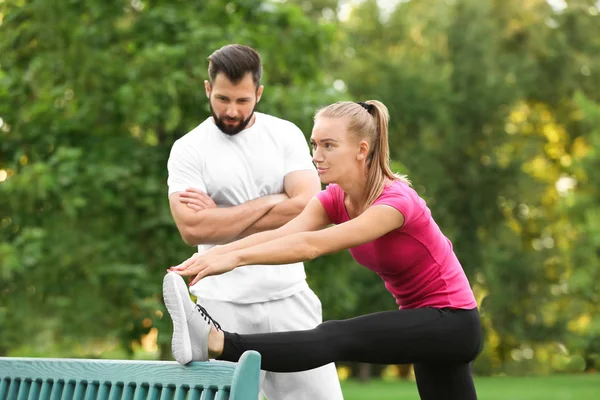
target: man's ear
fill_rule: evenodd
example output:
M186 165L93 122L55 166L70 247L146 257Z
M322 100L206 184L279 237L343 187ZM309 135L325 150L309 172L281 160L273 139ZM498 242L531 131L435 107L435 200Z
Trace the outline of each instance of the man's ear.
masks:
M210 98L211 89L212 89L210 82L207 80L205 80L204 83L205 87L205 91L207 98Z
M263 93L264 87L262 84L257 90L257 103L259 102L261 98Z

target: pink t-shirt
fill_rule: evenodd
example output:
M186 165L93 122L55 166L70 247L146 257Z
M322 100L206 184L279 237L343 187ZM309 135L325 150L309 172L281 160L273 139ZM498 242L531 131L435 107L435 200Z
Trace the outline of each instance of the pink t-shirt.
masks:
M350 253L358 263L375 272L384 280L386 288L395 296L398 305L403 309L429 307L471 309L477 306L474 296L466 276L453 250L450 240L445 237L432 217L431 213L424 200L405 182L397 180L385 188L373 205L387 205L393 207L403 214L405 222L401 228L394 230L375 240L349 249ZM336 184L331 184L317 195L333 224L340 224L348 221L349 217L344 204L344 191Z

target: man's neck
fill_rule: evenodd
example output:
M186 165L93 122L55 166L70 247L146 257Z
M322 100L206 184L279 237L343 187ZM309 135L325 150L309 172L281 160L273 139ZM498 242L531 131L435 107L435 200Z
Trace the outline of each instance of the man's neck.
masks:
M252 116L250 121L244 129L245 130L246 130L253 126L256 120L256 112L254 112Z

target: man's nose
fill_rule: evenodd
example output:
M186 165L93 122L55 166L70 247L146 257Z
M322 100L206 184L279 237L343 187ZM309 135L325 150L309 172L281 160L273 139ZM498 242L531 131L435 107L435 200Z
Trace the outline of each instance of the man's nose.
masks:
M237 107L233 104L229 104L226 111L226 115L231 118L235 118L237 115Z

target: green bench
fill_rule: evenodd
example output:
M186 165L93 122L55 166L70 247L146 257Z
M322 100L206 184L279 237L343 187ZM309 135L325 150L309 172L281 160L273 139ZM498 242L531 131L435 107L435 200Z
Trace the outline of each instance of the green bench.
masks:
M169 361L139 361L72 359L21 358L0 357L0 400L140 400L144 399L153 400L258 400L259 389L261 356L256 351L248 351L243 354L238 363L220 361L200 362L193 362L185 366Z

